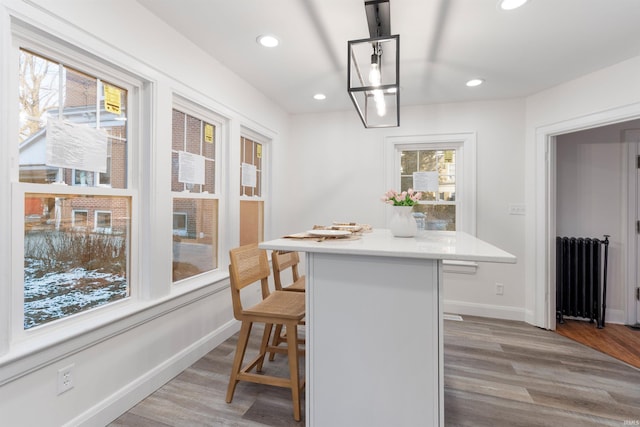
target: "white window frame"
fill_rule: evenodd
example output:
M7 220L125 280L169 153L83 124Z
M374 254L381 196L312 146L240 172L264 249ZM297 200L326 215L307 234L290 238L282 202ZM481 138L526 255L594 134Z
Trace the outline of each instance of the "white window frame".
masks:
M268 222L269 218L268 213L271 206L268 206L270 182L270 174L268 169L270 164L269 158L272 139L257 132L247 127L241 126L240 139L237 143L240 144L243 137L251 140L262 145L262 150L261 156L262 160L262 169L260 170L261 178L261 196L253 196L239 195L238 208L238 214L240 211L239 201L259 201L263 202L263 225L264 237L268 236ZM238 235L240 231L240 223L238 219ZM240 170L241 164L237 164L236 169ZM241 156L241 149L238 149L238 155ZM239 189L239 186L236 193Z
M129 297L95 308L77 313L25 330L23 326L24 314L24 239L19 237L22 233L14 234L12 241L11 281L12 285L12 309L10 346L28 342L44 334L50 334L51 340L63 337L77 329L90 329L95 322L105 322L105 319L116 318L124 312L130 311L141 299L141 285L139 281L138 224L139 201L137 184L142 181L142 175L149 171L141 165L141 108L146 82L141 78L125 72L116 65L99 58L19 21L15 21L12 26L13 42L11 56L17 65L19 49L25 49L46 58L50 58L74 69L118 85L128 91L127 158L128 167L126 189L114 189L109 186L82 187L73 185L39 184L20 182L18 161L12 162L10 166L12 197L11 223L14 230L21 230L24 226L24 198L27 193L93 194L100 196L127 197L131 200L130 212L131 218L129 256L128 263ZM16 66L15 74L9 80L11 89L17 96L18 75ZM17 130L18 116L17 110L8 114L9 120L14 122ZM10 150L13 158L18 159L18 144L12 144Z
M245 127L241 127L241 131L240 138L246 138L251 140L254 142L261 144L262 148L261 159L262 157L262 167L259 171L261 179L261 196L252 196L240 195L240 200L257 201L263 201L265 204L265 211L266 209L266 195L268 186L267 185L267 174L265 169L267 164L270 139L260 134ZM242 166L239 165L235 167Z
M214 139L216 143L215 152L215 180L214 193L207 193L219 199L222 187L221 183L222 173L221 169L225 165L222 161L222 147L224 143L224 130L226 126L226 119L217 113L182 96L174 94L173 99L172 108L208 123L213 124L215 128ZM191 193L194 194L202 194L200 193Z
M172 290L186 286L197 286L209 284L217 278L224 269L221 254L224 250L224 246L226 242L226 236L222 235L223 213L224 206L221 194L223 186L221 180L222 176L222 169L227 164L221 160L223 153L222 148L225 136L226 119L212 110L178 94L174 94L170 111L176 110L205 122L214 125L215 156L214 161L215 175L214 193L193 193L186 191L179 192L168 189L171 196L171 227L173 235L173 201L177 198L218 200L218 226L215 245L218 249L216 263L217 267L212 270L172 283ZM169 150L173 153L172 141L170 141Z
M404 150L446 150L455 149L456 153L456 231L461 231L475 236L476 232L476 135L473 131L466 133L434 134L403 136L390 136L385 138L385 187L383 191L400 188L400 153ZM473 262L456 262L444 260L444 272L467 273L475 273L477 264ZM386 212L386 222L389 222L391 213L389 208Z

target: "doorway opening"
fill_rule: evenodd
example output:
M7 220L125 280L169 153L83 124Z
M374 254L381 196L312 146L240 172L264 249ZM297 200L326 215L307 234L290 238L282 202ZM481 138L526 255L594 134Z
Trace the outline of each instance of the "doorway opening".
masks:
M640 105L633 105L539 128L536 137L536 200L541 215L536 216L536 274L541 280L535 280L535 298L542 310L536 316L541 327L552 330L556 330L555 260L555 240L559 232L566 228L574 228L569 232L595 234L587 237L597 237L606 234L616 235L615 243L610 247L606 322L636 324L640 317L640 303L635 299L636 287L640 274L637 270L639 262L638 237L636 230L636 222L640 217L638 205L640 201L637 163L640 152L639 143L632 139L640 135ZM581 185L579 189L567 190L572 181ZM587 164L579 165L573 164L583 159ZM560 146L573 140L573 145ZM610 136L612 132L618 134L614 139ZM559 170L561 163L566 169ZM611 232L602 230L615 228ZM591 229L588 224L596 224ZM605 146L605 141L612 143Z
M606 303L608 327L598 330L594 324L577 320L558 328L558 333L638 367L640 356L637 346L640 341L640 332L624 326L640 324L640 297L638 288L640 279L640 104L554 125L541 130L536 136L538 182L543 184L536 192L536 201L544 206L545 218L536 218L538 268L543 267L546 283L536 285L536 298L545 300L544 325L546 329L556 330L555 249L555 236L564 234L605 234L613 233L615 243L610 248L608 283Z

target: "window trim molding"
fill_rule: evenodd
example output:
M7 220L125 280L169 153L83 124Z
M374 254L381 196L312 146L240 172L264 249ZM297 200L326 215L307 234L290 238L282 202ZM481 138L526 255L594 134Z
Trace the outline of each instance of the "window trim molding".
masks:
M49 29L38 28L11 13L9 17L10 24L6 33L10 41L5 44L12 62L17 64L20 49L24 49L92 76L102 81L107 80L120 86L128 91L127 159L128 166L125 188L113 188L109 185L98 185L88 188L75 185L58 186L54 184L43 185L19 181L19 164L13 161L9 164L12 207L23 205L25 193L56 193L85 195L89 191L96 196L129 197L131 236L129 250L128 271L131 278L129 285L129 296L124 299L83 311L25 330L24 325L24 276L22 268L24 264L24 239L12 238L11 268L10 313L7 336L0 334L0 358L13 355L17 348L30 348L39 346L38 341L44 338L48 345L62 343L69 334L87 332L104 323L135 312L134 306L145 300L143 293L148 293L147 284L141 281L140 253L142 240L139 222L142 200L140 190L146 181L145 177L151 169L142 151L146 148L140 143L149 137L150 131L143 108L148 108L153 92L152 87L154 83L139 73L127 71L122 65L108 56L98 57L79 43L67 42ZM11 229L16 233L24 227L24 211L13 209L10 215ZM18 74L17 69L10 72L8 79L11 89L8 94L17 94ZM12 135L17 135L17 113L8 111L6 115ZM8 150L18 159L18 145ZM92 231L95 221L86 224Z
M462 133L433 134L402 136L393 136L385 137L384 146L384 165L385 189L400 188L400 151L404 149L418 148L420 146L430 149L447 148L455 147L457 153L456 160L456 182L461 184L456 189L456 230L476 235L476 193L477 189L476 180L476 132L464 132ZM443 260L443 271L447 273L468 274L475 274L479 264L472 262ZM389 222L390 209L385 209L385 222Z
M400 167L400 150L419 146L426 146L430 149L455 146L460 154L457 158L456 173L456 181L462 184L456 188L457 210L456 224L458 231L462 231L472 235L476 235L476 132L468 132L464 133L434 134L403 136L390 136L385 138L384 151L385 167L384 171L385 181L385 189L400 188L400 180L398 172ZM385 221L389 220L390 213L388 209L385 214Z
M262 166L261 175L262 183L260 196L246 196L233 193L237 198L235 202L237 210L238 222L237 221L238 239L240 235L240 201L261 201L263 204L263 235L266 240L271 234L272 227L271 226L271 206L272 164L272 145L275 139L275 135L260 132L251 127L241 124L237 142L238 149L237 152L239 162L241 152L240 143L241 138L247 138L262 145ZM241 182L239 163L235 168L238 172L238 190Z
M223 171L227 166L226 160L222 158L226 152L225 148L228 129L228 119L206 105L199 103L196 99L185 96L177 92L173 91L171 95L170 116L172 118L174 110L191 117L204 123L208 123L214 125L214 139L215 143L214 154L214 186L213 193L207 192L174 191L169 187L168 192L171 213L169 226L172 237L179 236L173 228L173 208L175 200L186 199L213 201L217 204L217 218L216 241L213 246L218 249L215 261L216 265L213 269L176 281L171 277L169 281L171 294L177 294L188 290L207 286L218 281L218 277L222 272L226 277L225 260L222 254L228 250L225 243L226 237L222 234L225 229L224 222L226 218L224 211L225 199L227 195L226 183L222 181L226 177ZM174 151L172 137L170 137L168 149L171 157ZM174 261L173 254L170 261Z

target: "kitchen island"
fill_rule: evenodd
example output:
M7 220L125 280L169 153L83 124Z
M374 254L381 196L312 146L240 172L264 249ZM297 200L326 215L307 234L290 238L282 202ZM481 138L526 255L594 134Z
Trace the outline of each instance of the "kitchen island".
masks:
M415 238L394 238L387 229L378 229L355 238L337 239L301 239L283 238L260 243L261 249L295 251L305 253L307 314L306 322L306 425L318 427L361 426L444 426L443 393L443 323L442 260L516 263L514 256L468 234L460 232L428 231Z

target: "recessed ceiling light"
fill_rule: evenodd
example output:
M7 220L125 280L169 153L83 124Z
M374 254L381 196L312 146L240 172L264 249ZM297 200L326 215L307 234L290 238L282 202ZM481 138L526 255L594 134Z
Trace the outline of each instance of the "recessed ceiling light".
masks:
M475 78L477 79L472 79L466 82L466 86L471 87L475 87L480 85L484 83L484 81L483 79Z
M316 94L312 97L317 100L322 100L326 99L326 98L325 94L319 93Z
M271 35L261 35L256 39L259 44L265 47L274 47L278 46L279 42L279 41L275 36Z
M511 10L516 9L524 5L528 0L500 0L499 3L499 7L503 10Z

